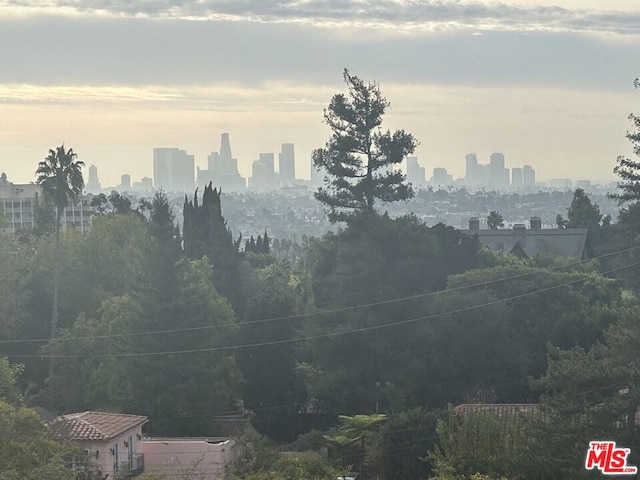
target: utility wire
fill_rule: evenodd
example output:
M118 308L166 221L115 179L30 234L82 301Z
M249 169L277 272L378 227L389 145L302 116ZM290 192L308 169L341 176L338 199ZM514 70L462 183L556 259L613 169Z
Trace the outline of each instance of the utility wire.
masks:
M228 327L238 327L284 320L298 319L331 314L347 311L396 303L469 289L486 286L513 280L575 266L611 256L630 252L639 249L640 245L630 248L574 262L536 270L520 274L452 288L370 303L355 305L300 314L253 320L237 323L232 323L175 329L140 332L59 338L18 339L6 340L0 340L0 344L23 343L46 343L52 341L59 342L68 341L131 337L177 333L207 330ZM603 272L602 275L613 272Z
M11 355L12 358L78 358L137 357L167 355L174 355L223 351L270 346L326 338L331 338L350 334L359 333L414 323L424 320L431 320L488 307L508 302L512 300L523 298L583 282L585 277L577 279L553 286L516 295L480 304L439 313L400 321L342 331L309 336L248 344L234 345L204 348L153 352L134 352L113 354L81 355ZM630 268L640 265L640 261L603 272L602 275Z

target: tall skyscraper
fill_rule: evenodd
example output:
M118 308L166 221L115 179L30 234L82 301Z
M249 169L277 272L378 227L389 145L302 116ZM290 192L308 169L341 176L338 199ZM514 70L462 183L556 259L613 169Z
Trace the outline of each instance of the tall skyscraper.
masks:
M96 165L90 165L89 168L89 174L87 183L85 185L85 190L89 193L96 194L100 193L101 189L101 185L98 178L98 171Z
M281 152L279 155L279 176L280 186L289 186L295 184L295 164L294 143L283 143L281 147Z
M439 186L449 185L453 183L453 179L452 175L448 174L446 168L438 167L433 169L433 175L429 182L433 185L441 185Z
M535 184L535 170L529 165L524 165L523 170L523 185L526 186L534 186Z
M131 188L131 176L128 174L125 174L121 175L121 182L119 187L121 191L128 190L132 189Z
M505 168L505 161L503 153L492 153L490 157L490 179L491 185L496 186L507 186L510 182L509 174L509 170Z
M418 157L412 156L407 158L407 167L406 174L407 180L415 186L419 186L424 185L425 181L425 168L420 166L418 162Z
M156 189L162 188L169 192L183 192L192 193L194 189L194 156L188 154L185 150L181 150L177 148L154 148L153 153L153 161L154 183Z
M259 159L253 162L252 169L252 177L250 181L250 188L254 190L263 191L275 190L276 186L274 168L274 153L259 153Z
M226 163L232 162L232 157L230 145L229 134L227 133L221 133L221 139L220 156L223 162Z
M197 183L200 188L204 187L207 183L212 182L214 186L218 187L224 191L231 192L244 190L246 186L246 182L244 178L240 176L237 166L237 159L233 158L231 153L230 142L228 133L223 133L221 137L220 152L212 152L208 157L208 170L197 168Z
M523 184L523 169L518 167L516 167L511 169L511 182L512 186L517 187L521 187Z
M465 178L468 184L471 185L482 183L478 161L476 153L470 153L465 156L466 168L466 173Z

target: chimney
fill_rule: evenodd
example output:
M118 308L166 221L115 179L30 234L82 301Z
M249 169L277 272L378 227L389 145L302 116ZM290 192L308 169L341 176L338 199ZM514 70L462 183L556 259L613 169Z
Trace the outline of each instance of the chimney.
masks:
M530 224L531 230L540 230L542 229L541 224L541 218L536 216L530 218Z
M477 217L471 217L469 220L469 230L472 231L477 231L480 229L480 225L479 218Z

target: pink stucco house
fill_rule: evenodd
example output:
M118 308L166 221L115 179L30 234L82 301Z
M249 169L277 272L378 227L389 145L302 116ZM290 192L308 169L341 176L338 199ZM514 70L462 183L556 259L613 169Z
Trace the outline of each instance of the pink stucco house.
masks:
M132 477L141 474L145 468L144 456L139 448L142 440L142 427L148 418L144 416L88 411L59 416L49 424L51 437L57 440L72 441L79 444L85 456L84 460L100 470L103 479L112 480L119 473Z
M182 479L186 476L218 480L225 478L225 468L240 456L240 449L235 440L227 438L198 438L194 437L184 438L169 437L171 438L144 438L140 445L140 450L145 458L145 475L154 473L167 480Z

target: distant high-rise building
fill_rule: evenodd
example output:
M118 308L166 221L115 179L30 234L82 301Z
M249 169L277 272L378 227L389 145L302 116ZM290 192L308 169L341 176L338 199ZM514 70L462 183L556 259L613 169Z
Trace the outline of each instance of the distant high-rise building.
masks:
M279 155L279 175L280 187L289 186L295 183L295 164L294 143L283 143L281 147L281 152Z
M89 167L89 174L87 183L85 185L85 190L89 193L96 194L100 193L101 189L101 185L98 179L98 173L97 168L94 164Z
M511 182L512 186L517 187L521 187L523 184L523 169L518 167L516 167L511 169Z
M154 148L153 153L153 161L154 183L156 189L162 188L167 191L172 192L186 192L191 193L194 189L194 156L189 154L184 150L176 148Z
M449 174L445 168L437 167L433 169L433 175L429 182L433 185L448 185L452 184L453 180L453 176Z
M143 177L139 182L133 182L131 186L131 189L135 191L151 191L153 188L153 183L151 178L147 177Z
M477 156L474 152L466 155L465 159L466 165L466 172L465 179L469 185L473 185L482 183L482 179L480 173L482 166L479 166Z
M118 188L122 191L131 189L131 176L128 174L124 174L122 175L121 176L121 182Z
M231 153L230 142L228 133L223 133L221 136L220 152L212 152L208 157L208 170L197 168L197 183L200 188L210 182L215 186L227 192L240 191L244 190L246 186L245 178L241 177L238 171L237 164L237 159L233 158Z
M250 181L250 188L254 190L265 191L274 190L276 186L274 168L274 153L259 153L259 159L253 162L252 167L252 177Z
M407 181L415 186L419 186L424 185L425 181L425 168L419 165L417 157L413 156L407 158L407 168L406 173Z
M490 162L489 166L490 170L490 181L491 185L496 186L505 186L509 185L509 170L505 168L505 161L503 153L492 153L490 157Z
M523 185L526 186L534 186L536 182L535 177L535 170L529 165L524 165L523 170Z

